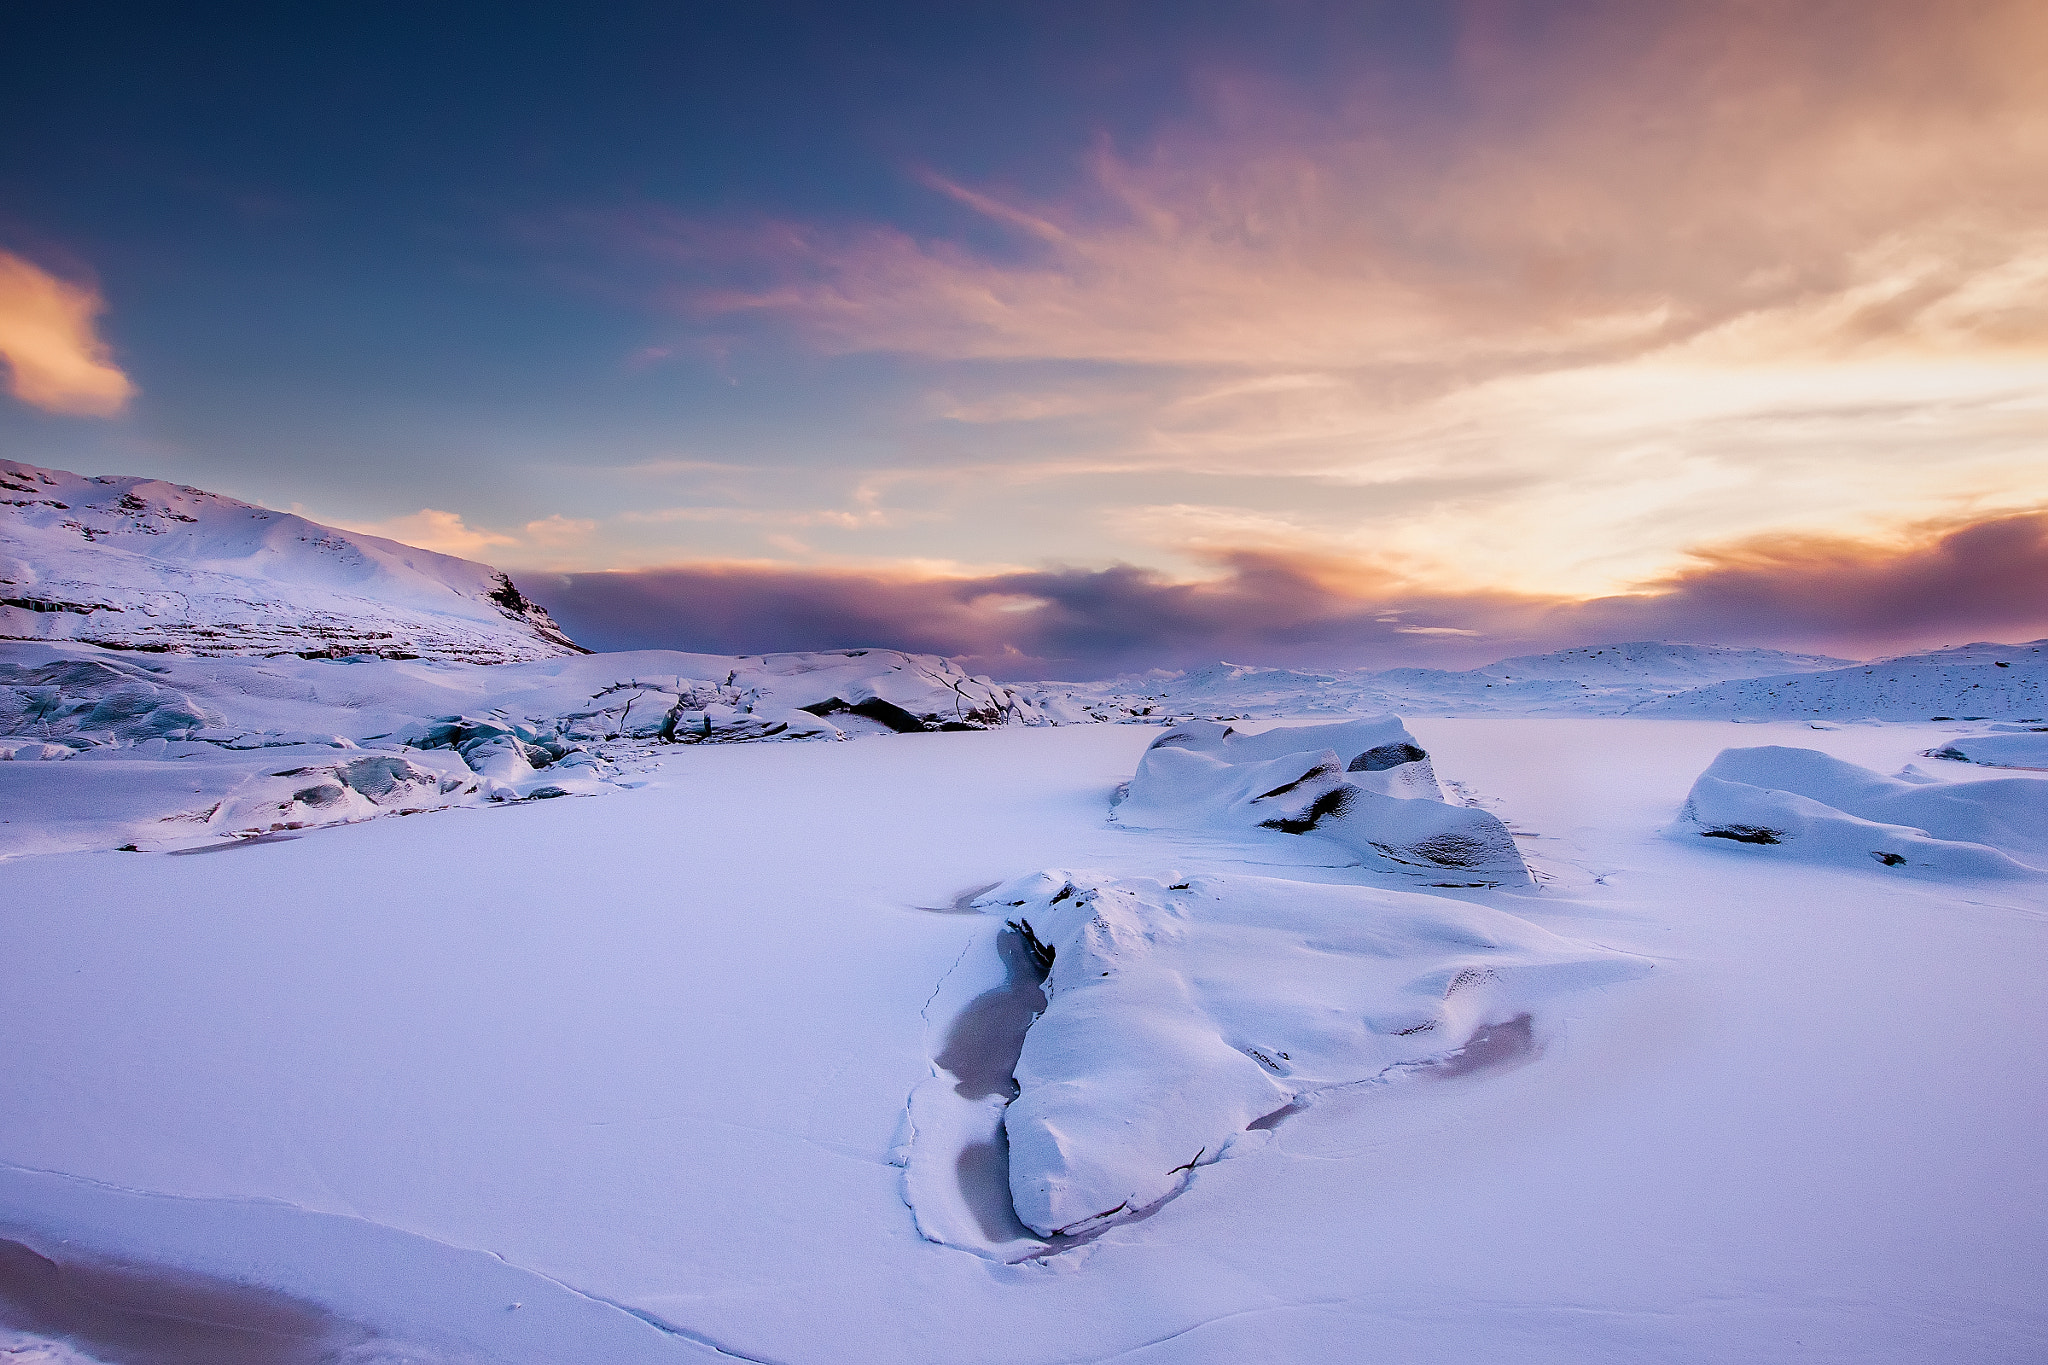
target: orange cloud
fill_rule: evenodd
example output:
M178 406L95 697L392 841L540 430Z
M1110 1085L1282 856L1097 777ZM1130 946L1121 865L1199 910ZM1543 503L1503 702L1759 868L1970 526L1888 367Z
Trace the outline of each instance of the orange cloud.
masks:
M95 332L95 320L106 308L96 289L63 281L16 255L0 249L0 356L8 364L8 389L18 400L53 413L109 417L120 413L136 390L131 381L111 360L109 349Z

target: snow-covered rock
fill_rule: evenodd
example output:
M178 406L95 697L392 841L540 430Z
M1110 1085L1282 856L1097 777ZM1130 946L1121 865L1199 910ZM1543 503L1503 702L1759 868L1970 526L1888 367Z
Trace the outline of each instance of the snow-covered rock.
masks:
M1931 751L1927 756L1958 760L1985 766L2020 769L2048 770L2048 732L2029 732L1960 737L1939 749Z
M486 565L343 530L181 485L134 477L87 477L0 459L0 638L78 641L128 649L216 654L368 654L494 662L555 657L578 651L543 609L524 597L506 575Z
M1427 754L1396 716L1321 726L1279 728L1248 735L1216 722L1190 721L1161 734L1145 753L1113 818L1130 828L1200 828L1229 833L1255 828L1321 836L1362 856L1372 866L1415 873L1456 885L1523 885L1530 877L1512 836L1496 817L1480 809L1444 803Z
M343 762L321 763L250 775L205 815L203 823L208 835L245 836L357 821L391 813L416 813L462 803L462 798L477 794L483 785L473 774L426 767L408 757L392 754L368 754Z
M1957 783L1931 783L1890 777L1810 749L1766 746L1724 750L1696 781L1686 801L1678 828L1682 834L1771 849L1799 858L1889 868L1903 872L1958 877L2028 877L2048 868L2048 780L2017 778Z
M0 761L34 761L57 760L71 757L75 751L68 746L47 742L39 739L10 736L0 736Z
M1029 1027L1014 1074L1019 1091L1003 1118L1009 1149L1009 1185L1017 1218L1042 1237L1070 1235L1143 1210L1181 1190L1197 1169L1225 1155L1254 1125L1334 1088L1461 1073L1528 1057L1542 1040L1536 1014L1553 995L1640 974L1646 961L1565 939L1505 912L1415 893L1224 874L1145 878L1050 870L991 889L974 903L1015 923L1045 961L1045 1012Z

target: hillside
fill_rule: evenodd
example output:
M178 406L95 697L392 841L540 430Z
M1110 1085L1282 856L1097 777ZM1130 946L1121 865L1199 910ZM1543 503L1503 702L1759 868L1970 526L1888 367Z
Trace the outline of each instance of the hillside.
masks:
M262 655L424 657L484 663L542 659L580 652L542 608L526 599L504 573L478 563L336 528L181 485L134 477L88 477L0 460L0 639L71 641L129 650Z
M1844 660L1772 650L1709 645L1632 642L1513 657L1469 671L1411 668L1317 672L1220 663L1182 674L1124 678L1096 684L1040 684L1041 688L1099 715L1218 716L1302 716L1393 712L1434 715L1610 715L1708 683L1841 667Z
M1640 705L1632 715L1704 719L1829 718L1926 721L1934 718L2032 720L2048 716L2048 640L2016 645L1980 643L1823 671L1721 682Z

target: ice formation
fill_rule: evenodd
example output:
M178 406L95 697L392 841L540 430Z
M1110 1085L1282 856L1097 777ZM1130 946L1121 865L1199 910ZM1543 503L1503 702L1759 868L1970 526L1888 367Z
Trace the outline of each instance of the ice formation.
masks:
M0 642L0 762L91 757L95 764L44 794L76 818L0 828L0 854L25 848L159 846L172 841L345 822L385 812L601 792L613 785L615 758L657 745L787 740L838 741L856 736L1051 723L1056 716L1025 691L969 674L947 660L884 650L845 650L738 658L665 652L574 656L488 665L432 659L217 657L115 651L74 643ZM331 759L334 748L397 753L444 775L431 799L421 789L394 798L339 780L340 796L303 801L288 772ZM110 803L100 785L113 780L108 761L123 764L120 798Z
M2048 866L2048 783L2029 777L1935 784L1890 777L1810 749L1766 746L1724 750L1692 786L1678 827L1691 835L1783 850L1798 857L1940 875L1988 877L2032 876Z
M1224 874L1148 878L1050 870L1022 877L985 893L974 904L1013 923L1045 967L1045 1012L1030 1024L1014 1074L1019 1093L1001 1114L1009 1152L1008 1182L1016 1217L1042 1238L1069 1236L1146 1209L1183 1188L1196 1168L1218 1159L1254 1124L1333 1088L1463 1070L1459 1055L1477 1039L1505 1059L1537 1038L1532 1016L1551 995L1639 974L1645 960L1567 940L1505 912L1415 893ZM944 1135L920 1135L938 1149L930 1164L946 1165ZM913 1202L919 1159L913 1149Z
M1530 877L1512 836L1496 817L1480 809L1444 803L1428 755L1395 716L1330 725L1274 729L1252 736L1215 722L1191 721L1168 730L1150 745L1113 816L1119 824L1134 828L1204 828L1220 832L1260 829L1321 836L1342 845L1377 866L1402 869L1455 885L1521 885Z

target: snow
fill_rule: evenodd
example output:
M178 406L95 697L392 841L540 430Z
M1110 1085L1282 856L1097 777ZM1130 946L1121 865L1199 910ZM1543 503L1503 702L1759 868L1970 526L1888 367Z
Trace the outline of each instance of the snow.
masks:
M2047 1350L2048 1174L2036 1157L2048 1093L2035 982L2048 964L2048 905L2039 882L1773 857L1784 850L1669 833L1689 785L1735 737L1889 773L1956 738L1956 726L1406 717L1443 787L1479 801L1517 836L1535 886L1429 890L1371 869L1336 842L1246 826L1139 830L1105 817L1157 728L1017 726L856 742L664 746L637 789L346 824L200 858L79 851L0 862L0 1221L49 1256L122 1258L288 1293L428 1360L848 1362L1633 1361L2038 1361ZM1020 914L1055 940L1087 929L1049 915L1052 880L1120 903L1151 934L1180 906L1186 935L1113 950L1137 990L1187 980L1177 1031L1318 1060L1266 1085L1360 1079L1415 1058L1443 1063L1328 1089L1181 1172L1175 1196L1078 1244L999 1250L961 1181L988 1174L993 1153L960 1124L953 1170L917 1160L916 1097L937 1091L1003 1116L987 1084L987 1053L946 1044L969 1003L1012 987L1003 925ZM1496 965L1629 966L1626 979L1501 980L1474 996L1416 987L1469 956ZM1181 1165L1234 1117L1185 1106L1155 1139ZM1933 793L2044 779L1929 761ZM110 752L8 769L77 778L127 762ZM1338 1046L1310 1027L1326 1002L1358 1022ZM951 1218L989 1246L948 1245L925 1234ZM1420 1034L1381 1031L1406 1010L1444 1020ZM1070 1056L1094 1068L1115 1060L1081 1033ZM1015 878L1027 905L974 907ZM1300 960L1299 991L1258 963ZM1332 931L1385 936L1381 957Z
M1712 684L1637 706L1630 714L1694 718L1780 718L1805 716L1906 721L2048 718L2048 640L2020 645L1977 644L1831 670Z
M1037 686L1082 713L1112 719L1134 716L1222 719L1333 716L1395 712L1428 715L1611 715L1709 683L1840 667L1849 661L1773 650L1712 645L1634 642L1507 658L1481 668L1457 671L1411 668L1317 672L1219 663L1186 674L1158 673L1091 684L1043 683Z
M78 848L160 848L453 806L609 793L633 782L647 751L668 745L768 740L839 741L858 736L1052 723L1033 696L937 658L883 650L852 650L733 658L662 651L558 657L493 665L431 659L203 657L139 654L68 643L0 642L0 757L17 761L80 757L121 767L36 774L11 766L0 773L0 855ZM434 774L383 779L393 758ZM336 759L334 751L359 749L393 757Z
M1891 778L1808 748L1763 746L1725 749L1695 783L1681 815L1681 826L1689 833L1772 850L1774 856L1860 862L1867 859L1901 874L1992 878L2048 872L2048 782L2016 777L1945 785Z
M1930 757L1948 758L1985 766L2037 770L2048 770L2048 732L2023 732L1961 737L1929 753Z
M1510 658L1475 670L1300 671L1219 664L1185 674L1160 673L1093 684L1040 683L1037 690L1077 714L1106 719L1272 719L1394 713L1412 716L1649 716L1698 719L2048 720L2048 640L2016 645L1981 643L1861 664L1771 650L1640 642Z
M1529 1025L1533 1006L1564 983L1585 986L1633 975L1650 964L1568 941L1503 912L1407 893L1246 876L1129 878L1041 872L996 888L975 903L1004 914L1050 957L1045 1011L1026 1033L1014 1076L1020 1091L1004 1115L1013 1206L1020 1221L1043 1237L1070 1234L1155 1208L1261 1121L1331 1091L1422 1075L1489 1028Z
M79 641L127 649L222 654L371 654L494 662L557 657L577 650L543 609L525 598L505 575L486 565L328 526L185 486L134 477L87 477L0 459L0 638Z
M1506 827L1484 810L1444 803L1427 754L1395 716L1330 725L1278 728L1253 736L1213 722L1186 722L1157 737L1143 757L1113 818L1130 828L1262 828L1331 840L1383 870L1419 874L1435 885L1516 885L1528 882L1527 870Z

